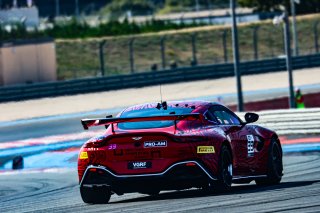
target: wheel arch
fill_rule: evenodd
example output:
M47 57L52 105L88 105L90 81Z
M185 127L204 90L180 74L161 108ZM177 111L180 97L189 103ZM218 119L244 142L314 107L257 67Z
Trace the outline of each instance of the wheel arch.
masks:
M233 154L231 146L229 141L225 140L221 143L221 148L220 149L224 146L225 146L229 149L231 156L233 162Z
M280 140L277 134L275 133L271 136L271 140L275 140L276 142L279 146L281 151L281 155L283 155L283 152Z

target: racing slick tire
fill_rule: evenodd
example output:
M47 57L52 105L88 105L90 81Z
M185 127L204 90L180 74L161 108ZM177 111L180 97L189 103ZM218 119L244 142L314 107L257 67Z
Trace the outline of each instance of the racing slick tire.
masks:
M85 187L81 186L80 189L81 199L82 197L83 202L90 204L107 204L109 201L111 196L111 192L109 188L105 187Z
M225 145L224 144L221 148L218 166L219 168L219 172L216 181L210 181L209 185L205 187L204 188L205 191L210 192L223 192L230 191L232 182L232 155L229 148Z
M216 190L220 192L223 192L228 191L231 189L232 181L232 155L229 148L227 146L223 145L220 152L219 167L218 181L216 181L215 186Z
M270 145L269 150L268 159L267 176L266 178L256 179L255 181L257 185L272 185L279 184L282 178L283 172L282 151L277 139L273 138Z

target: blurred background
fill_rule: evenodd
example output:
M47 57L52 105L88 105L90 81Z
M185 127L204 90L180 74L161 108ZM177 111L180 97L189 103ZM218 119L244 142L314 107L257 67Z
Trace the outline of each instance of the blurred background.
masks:
M39 81L54 80L59 81L90 77L158 71L192 66L228 63L232 62L231 20L229 6L229 1L223 0L133 0L122 0L118 1L104 0L69 0L65 1L57 0L36 1L16 0L0 0L1 9L0 16L0 42L8 42L34 39L53 38L56 58L51 59L56 62L55 73L52 78ZM240 58L242 62L274 58L281 58L285 54L282 26L273 26L272 19L282 13L279 7L280 3L290 6L290 1L274 1L238 0L237 18L239 25L239 47L241 51ZM297 55L307 55L319 52L319 16L320 2L315 0L296 2L295 11L297 18L295 26L296 41L299 45ZM24 79L24 82L19 81L15 83L34 83L35 79Z

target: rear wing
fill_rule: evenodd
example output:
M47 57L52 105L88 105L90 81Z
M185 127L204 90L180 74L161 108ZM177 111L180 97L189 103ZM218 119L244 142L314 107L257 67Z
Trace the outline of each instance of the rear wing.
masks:
M90 119L82 119L81 122L84 129L88 131L89 127L96 126L100 126L104 125L105 126L112 125L112 131L114 131L113 124L117 123L132 122L152 121L173 120L176 127L176 121L179 120L196 120L200 119L201 120L203 119L203 115L199 113L194 113L192 114L169 115L159 116L139 117L115 118Z

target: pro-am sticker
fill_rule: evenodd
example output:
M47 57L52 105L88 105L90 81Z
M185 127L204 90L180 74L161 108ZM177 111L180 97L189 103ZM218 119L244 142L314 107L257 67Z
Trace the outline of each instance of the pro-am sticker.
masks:
M215 153L215 151L214 146L197 146L197 153L200 154L204 154Z
M144 143L144 147L146 148L161 147L167 147L167 141L165 140L161 140L163 141L145 141Z
M253 135L249 135L245 136L247 137L247 151L248 157L252 157L254 154L254 139Z

